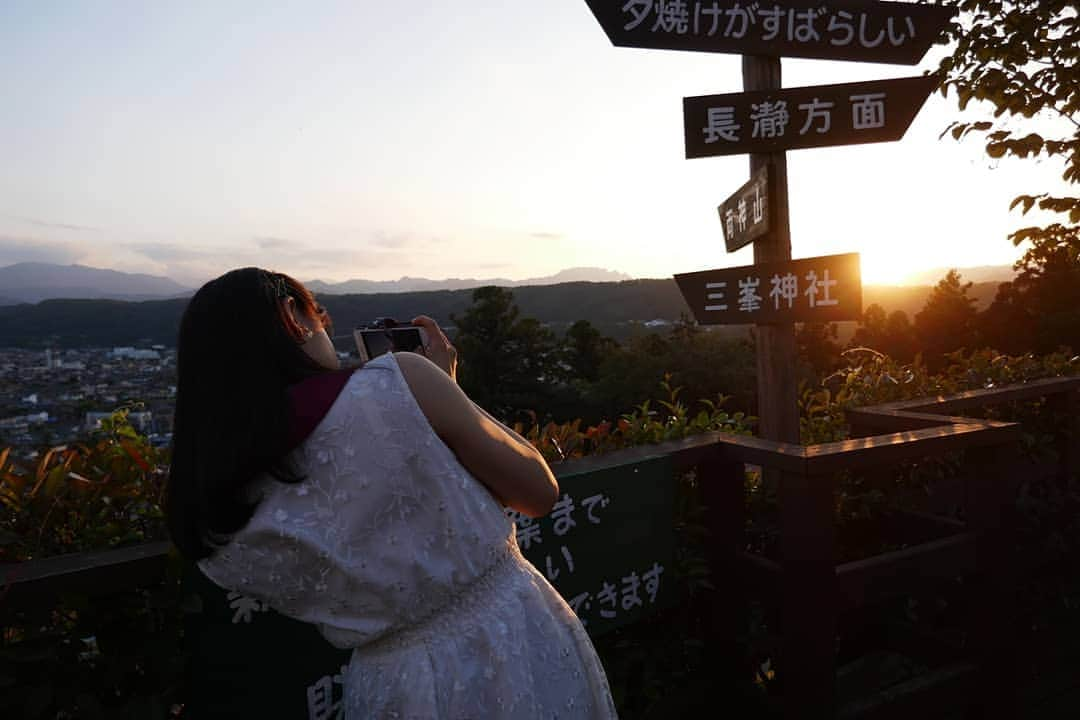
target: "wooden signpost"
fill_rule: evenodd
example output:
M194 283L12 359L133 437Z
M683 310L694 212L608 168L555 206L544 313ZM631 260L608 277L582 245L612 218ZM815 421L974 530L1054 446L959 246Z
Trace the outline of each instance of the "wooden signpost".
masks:
M717 208L722 223L727 251L734 252L769 232L771 225L770 216L772 207L769 199L771 192L770 176L767 166L763 166L754 174L752 178L722 204Z
M611 41L616 46L742 54L743 93L684 98L684 130L687 158L749 153L751 178L766 170L769 230L758 233L740 225L739 232L724 232L730 250L752 240L755 266L677 275L676 280L700 323L755 322L759 435L767 440L800 443L794 323L859 318L861 302L857 254L792 261L788 196L786 151L793 149L900 139L939 80L933 76L800 88L782 89L780 56L916 65L956 13L956 9L914 3L865 0L765 0L585 0ZM820 636L796 638L787 646L793 669L784 679L784 700L787 717L831 716L835 687L834 636L826 628ZM824 592L786 606L783 624L796 630L807 626L791 613L828 607L832 599ZM739 218L739 202L747 199L742 188L720 208L722 222Z
M916 65L956 13L956 9L914 3L865 0L775 0L760 3L741 0L585 0L614 46L743 54L743 93L684 98L684 131L687 158L749 153L751 177L768 167L768 230L739 223L740 190L719 209L729 251L753 241L755 265L790 262L791 256L786 149L899 140L938 80L932 76L813 87L782 89L780 56ZM799 443L794 328L792 320L776 319L756 326L759 435L772 440ZM734 221L729 233L728 218Z

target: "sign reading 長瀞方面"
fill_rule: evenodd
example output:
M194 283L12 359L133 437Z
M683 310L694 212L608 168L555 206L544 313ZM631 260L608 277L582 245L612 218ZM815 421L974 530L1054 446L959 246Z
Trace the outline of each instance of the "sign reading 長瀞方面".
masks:
M698 322L702 324L764 324L782 322L828 322L860 319L862 312L862 299L859 254L850 253L674 275L677 285Z
M906 78L683 98L686 158L693 158L750 153L770 153L803 148L895 141L902 137L917 113L940 80L933 75Z
M695 0L585 0L614 46L769 56L779 56L913 65L918 63L947 26L956 9L933 5L865 0Z

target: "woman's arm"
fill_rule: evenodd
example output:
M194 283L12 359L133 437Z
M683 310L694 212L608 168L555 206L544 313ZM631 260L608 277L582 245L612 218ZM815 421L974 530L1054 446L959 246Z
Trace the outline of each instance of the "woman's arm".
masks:
M415 353L396 353L395 358L418 404L435 431L451 449L465 468L486 486L503 503L531 517L538 517L547 513L558 498L558 485L546 462L537 450L523 438L496 421L474 404L447 374L428 359Z

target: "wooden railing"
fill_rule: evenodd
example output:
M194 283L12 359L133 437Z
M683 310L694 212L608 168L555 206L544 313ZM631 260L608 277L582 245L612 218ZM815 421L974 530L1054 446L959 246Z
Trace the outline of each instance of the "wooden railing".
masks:
M1062 434L1059 472L1076 472L1080 399L1080 378L1057 378L1020 385L858 409L848 414L855 439L806 447L718 433L564 462L553 467L558 477L581 474L666 455L677 472L695 470L708 508L713 544L710 555L714 577L724 579L724 591L718 592L713 615L717 639L734 641L743 591L760 595L779 605L784 716L790 718L854 716L908 717L919 697L938 699L949 695L972 702L984 717L1012 717L1014 712L1006 627L1012 570L1004 561L1012 508L1011 479L1015 473L1020 427L1016 424L959 417L953 413L1010 402L1045 398L1072 418L1072 435ZM842 615L910 588L913 582L969 575L968 590L979 600L969 618L970 651L966 660L938 669L938 682L924 686L922 695L893 692L885 701L838 708L835 687L837 630ZM963 451L966 459L965 520L912 515L909 520L934 528L934 538L898 550L848 562L838 562L833 496L837 473L872 470ZM68 592L95 594L155 581L163 575L168 543L152 543L142 546L35 561L0 568L0 614ZM747 465L778 477L779 553L775 558L747 552L744 536L746 514L744 491Z

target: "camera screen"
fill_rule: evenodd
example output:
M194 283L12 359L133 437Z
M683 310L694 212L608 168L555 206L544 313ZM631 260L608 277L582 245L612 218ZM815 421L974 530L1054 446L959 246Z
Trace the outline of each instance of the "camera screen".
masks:
M369 360L390 351L418 351L422 345L419 329L415 327L404 327L402 328L362 330L359 334L364 345Z

